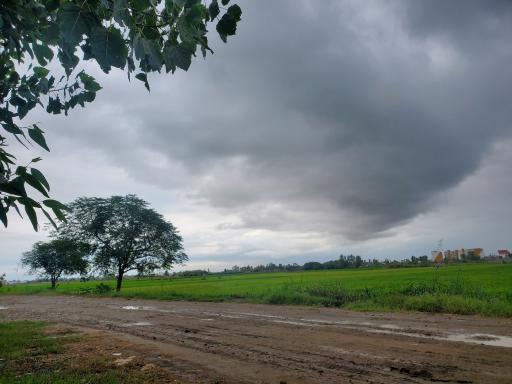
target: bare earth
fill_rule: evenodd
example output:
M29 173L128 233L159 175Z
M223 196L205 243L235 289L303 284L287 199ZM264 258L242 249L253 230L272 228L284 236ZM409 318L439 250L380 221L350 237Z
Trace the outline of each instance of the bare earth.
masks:
M0 319L44 320L72 327L116 340L123 340L136 348L145 359L168 370L182 382L221 383L392 383L398 382L417 383L433 382L464 383L512 383L512 319L497 319L472 316L440 315L417 313L382 313L354 312L337 309L226 303L175 302L65 296L0 296Z

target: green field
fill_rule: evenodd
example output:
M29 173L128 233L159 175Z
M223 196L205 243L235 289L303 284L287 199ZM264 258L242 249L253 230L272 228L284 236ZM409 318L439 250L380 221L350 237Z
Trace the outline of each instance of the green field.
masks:
M239 301L260 303L332 306L361 310L410 310L467 314L479 314L490 316L512 317L512 264L476 263L441 266L437 271L434 267L390 269L385 268L336 270L282 273L257 273L230 275L210 275L202 277L175 277L163 279L125 279L121 292L107 292L102 295L168 300L223 301ZM0 288L0 294L96 294L99 281L76 282L61 282L55 292L48 288L49 283L30 283ZM102 281L113 288L115 281Z

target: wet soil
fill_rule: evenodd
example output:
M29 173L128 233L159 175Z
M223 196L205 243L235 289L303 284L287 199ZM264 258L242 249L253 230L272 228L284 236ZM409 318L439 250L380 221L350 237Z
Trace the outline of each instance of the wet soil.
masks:
M458 383L512 383L512 319L498 319L481 317L416 313L381 313L357 312L325 308L223 303L178 302L66 296L0 296L0 320L45 320L122 341L137 347L145 361L167 370L180 380L203 383L394 383L398 382L417 383L437 382Z

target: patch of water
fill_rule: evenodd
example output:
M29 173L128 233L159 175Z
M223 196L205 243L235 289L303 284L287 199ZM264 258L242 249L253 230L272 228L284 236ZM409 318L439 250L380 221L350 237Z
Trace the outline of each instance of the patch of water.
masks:
M366 322L354 323L347 321L329 321L313 319L307 319L303 318L298 321L290 320L273 320L272 322L308 327L315 326L329 325L352 329L360 329L372 333L395 335L444 341L460 342L493 346L512 348L512 337L487 334L449 333L439 334L427 334L420 330L406 330L394 324L374 324Z
M203 312L204 315L209 316L225 318L240 319L248 317L259 318L276 323L293 325L305 327L323 326L336 326L351 329L357 329L372 333L386 334L445 341L460 342L493 346L512 348L512 337L486 334L469 334L459 333L427 334L420 330L406 330L395 324L378 324L367 322L353 322L345 320L337 321L330 321L318 319L309 319L305 318L295 319L287 319L282 316L268 315L245 312L230 312L229 314L212 312ZM167 310L149 306L135 306L130 305L120 307L126 310L141 310L171 313L177 313L183 311L175 310ZM152 324L147 322L128 323L124 326L148 326ZM214 321L214 318L201 318L200 321ZM0 309L7 309L8 307L0 305Z
M121 309L129 310L133 310L152 311L166 313L176 313L180 311L178 311L161 309L156 307L150 306L136 306L128 305L126 306L121 306ZM117 308L119 307L114 307Z
M285 324L302 326L311 327L318 326L318 324L302 322L301 321L283 320L272 320L272 322L277 323Z
M233 314L247 316L254 317L269 318L286 319L282 316L268 315L252 313L242 312L232 312Z
M149 322L142 321L140 322L129 323L122 325L126 327L141 326L148 326L153 325Z
M512 337L495 335L485 334L451 334L447 335L446 339L452 341L456 341L469 343L482 344L492 346L497 346L501 347L512 348Z

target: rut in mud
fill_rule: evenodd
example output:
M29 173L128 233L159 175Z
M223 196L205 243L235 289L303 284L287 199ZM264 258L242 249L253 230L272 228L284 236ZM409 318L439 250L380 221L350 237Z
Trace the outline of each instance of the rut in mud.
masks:
M512 383L512 320L485 318L473 316L438 315L415 313L370 313L346 311L337 309L243 304L174 302L64 296L1 296L0 301L0 319L17 319L45 320L79 328L104 332L106 337L121 338L144 347L144 357L167 369L185 381L196 382L251 383L372 383L395 382Z

